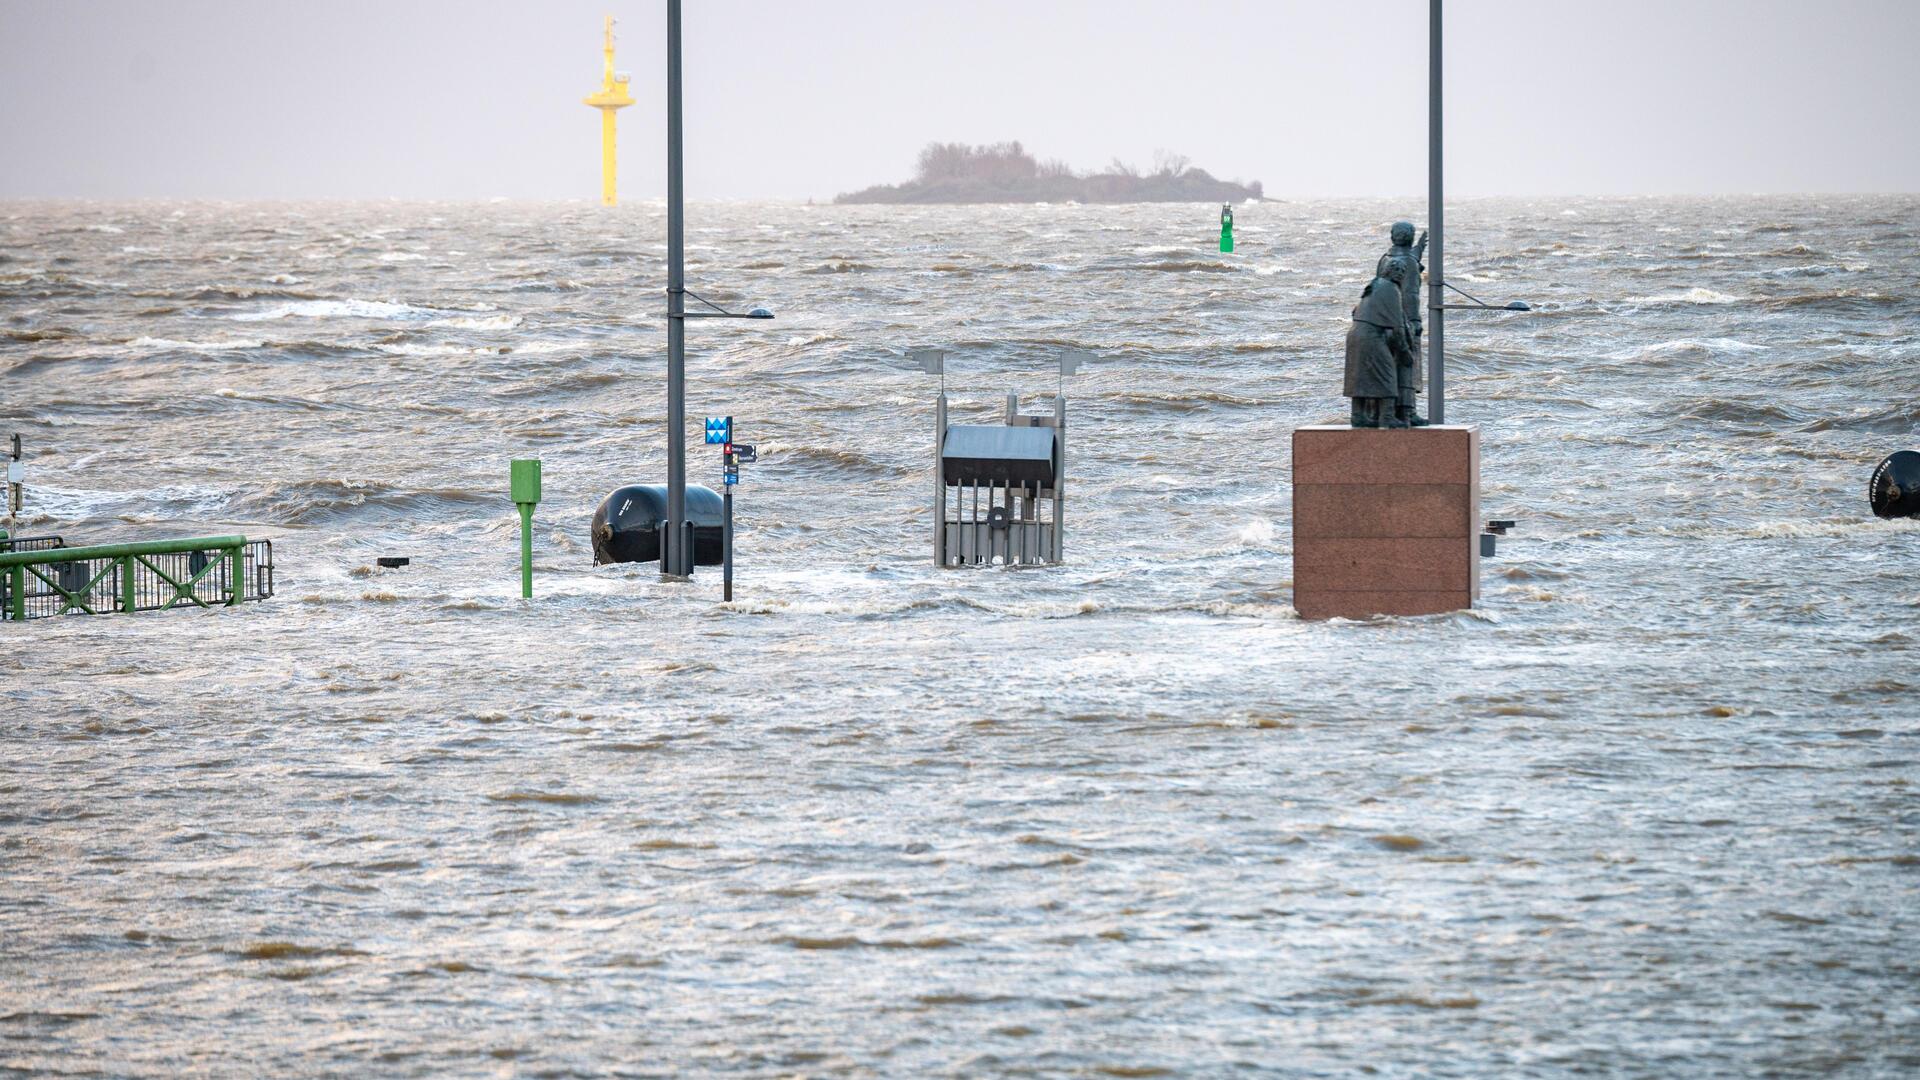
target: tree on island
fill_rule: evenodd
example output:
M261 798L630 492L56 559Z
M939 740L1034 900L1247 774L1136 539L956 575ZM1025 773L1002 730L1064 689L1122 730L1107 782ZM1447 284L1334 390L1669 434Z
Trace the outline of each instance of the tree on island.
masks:
M1056 202L1111 203L1146 202L1235 202L1262 198L1262 185L1257 179L1247 184L1218 180L1203 169L1192 167L1187 157L1157 150L1152 171L1144 172L1115 158L1103 172L1079 173L1058 159L1039 161L1017 141L975 146L963 143L930 142L918 155L915 178L899 185L880 185L835 197L838 204L892 204Z

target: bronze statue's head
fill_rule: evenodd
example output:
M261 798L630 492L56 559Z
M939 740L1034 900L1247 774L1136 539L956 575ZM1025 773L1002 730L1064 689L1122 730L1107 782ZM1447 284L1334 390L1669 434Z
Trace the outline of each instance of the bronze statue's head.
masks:
M1406 268L1403 262L1397 259L1388 260L1382 275L1398 285L1404 282L1406 275Z
M1409 246L1413 243L1415 236L1415 229L1412 223L1403 221L1392 224L1390 231L1390 237L1393 244L1401 246Z

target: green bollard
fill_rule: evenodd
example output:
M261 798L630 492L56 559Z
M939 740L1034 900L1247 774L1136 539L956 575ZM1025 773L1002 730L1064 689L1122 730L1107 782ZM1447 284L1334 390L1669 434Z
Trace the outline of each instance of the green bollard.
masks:
M533 508L541 499L541 462L537 459L514 459L510 465L510 493L519 510L521 521L521 578L523 598L532 598L532 542L531 533Z
M1234 249L1234 245L1232 232L1233 226L1233 215L1229 204L1223 204L1221 214L1220 251L1224 253L1231 253Z

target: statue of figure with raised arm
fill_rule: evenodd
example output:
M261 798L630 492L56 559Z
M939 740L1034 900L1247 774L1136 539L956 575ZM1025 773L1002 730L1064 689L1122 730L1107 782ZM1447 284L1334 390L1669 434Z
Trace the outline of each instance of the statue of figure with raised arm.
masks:
M1427 234L1422 230L1416 243L1413 223L1403 221L1392 224L1390 231L1391 248L1379 259L1376 274L1382 274L1390 261L1404 264L1405 274L1400 286L1401 302L1407 325L1408 349L1413 361L1410 367L1401 371L1396 416L1411 426L1424 426L1429 422L1418 413L1416 395L1424 390L1425 374L1422 363L1423 303L1421 291L1424 252L1427 245Z
M1346 340L1344 395L1352 399L1352 426L1356 428L1407 428L1411 423L1399 414L1406 368L1413 363L1400 287L1408 269L1400 260L1384 260L1351 314L1353 319Z

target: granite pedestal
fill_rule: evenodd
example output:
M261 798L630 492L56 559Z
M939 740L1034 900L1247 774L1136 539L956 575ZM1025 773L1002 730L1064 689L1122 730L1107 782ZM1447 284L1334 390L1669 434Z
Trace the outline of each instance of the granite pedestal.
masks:
M1443 425L1412 429L1356 429L1343 426L1307 426L1293 433L1293 515L1294 607L1303 619L1433 614L1473 607L1479 595L1479 429L1473 425Z

